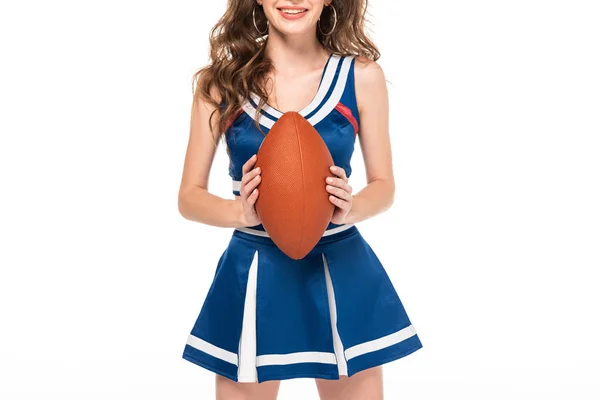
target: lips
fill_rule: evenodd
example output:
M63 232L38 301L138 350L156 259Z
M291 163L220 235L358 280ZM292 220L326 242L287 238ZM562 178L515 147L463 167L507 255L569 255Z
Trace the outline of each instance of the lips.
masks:
M296 19L300 18L305 15L308 10L304 8L300 7L287 7L283 8L277 8L277 11L278 9L280 15L287 19ZM293 12L284 12L287 10L293 10Z

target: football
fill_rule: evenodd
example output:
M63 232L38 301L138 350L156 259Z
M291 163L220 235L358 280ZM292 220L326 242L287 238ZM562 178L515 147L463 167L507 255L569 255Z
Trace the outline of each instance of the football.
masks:
M329 149L316 129L298 112L291 111L283 114L273 125L263 140L257 152L257 160L254 167L261 167L261 181L258 186L259 195L255 204L255 208L265 230L279 249L292 259L302 259L312 250L324 233L331 220L335 207L329 200L329 194L326 189L326 176L334 176L329 169L334 163Z

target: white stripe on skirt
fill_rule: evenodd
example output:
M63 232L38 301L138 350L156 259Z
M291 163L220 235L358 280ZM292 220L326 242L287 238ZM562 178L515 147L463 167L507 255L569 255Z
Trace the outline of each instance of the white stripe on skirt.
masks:
M258 250L256 250L249 270L247 283L241 335L238 347L238 354L227 351L190 334L187 340L187 344L214 357L238 366L238 382L257 382L257 367L272 365L286 365L309 362L329 364L337 364L340 375L348 375L347 368L347 361L355 357L385 348L401 342L417 334L412 324L396 332L377 339L355 345L344 350L337 327L337 313L334 290L326 258L323 252L322 255L327 291L329 310L333 337L334 353L312 351L281 354L266 354L257 356L256 319L256 293L258 270Z

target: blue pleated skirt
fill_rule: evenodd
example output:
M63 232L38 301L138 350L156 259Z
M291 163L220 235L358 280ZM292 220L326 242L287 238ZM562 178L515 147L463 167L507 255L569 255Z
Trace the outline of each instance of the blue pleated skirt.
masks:
M193 363L237 382L258 382L296 378L312 378L339 379L340 375L351 376L359 371L401 358L418 350L422 345L397 293L380 261L355 225L348 225L331 234L324 235L307 256L299 260L291 259L280 250L268 236L251 233L235 228L228 245L218 260L213 281L184 348L183 358Z

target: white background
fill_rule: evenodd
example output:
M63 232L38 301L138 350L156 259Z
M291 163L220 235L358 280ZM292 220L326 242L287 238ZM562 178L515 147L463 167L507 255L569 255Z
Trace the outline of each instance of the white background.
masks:
M600 399L600 370L598 269L600 265L600 7L596 1L371 1L369 32L383 54L379 61L389 82L391 134L397 193L393 208L357 226L383 262L425 347L417 352L384 367L386 399ZM192 73L208 62L208 33L225 9L225 1L65 1L2 2L0 14L0 203L0 399L212 399L215 375L180 358L187 338L232 230L193 223L178 215L177 197L189 127ZM211 176L210 192L232 198L226 153L220 145ZM318 399L312 379L283 381L279 399ZM356 192L366 184L361 152L357 141L351 182Z

